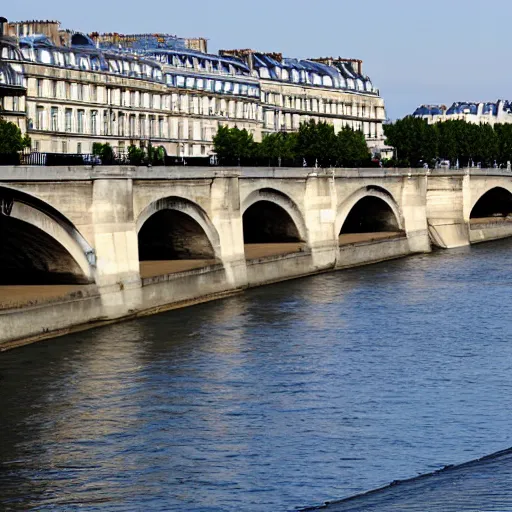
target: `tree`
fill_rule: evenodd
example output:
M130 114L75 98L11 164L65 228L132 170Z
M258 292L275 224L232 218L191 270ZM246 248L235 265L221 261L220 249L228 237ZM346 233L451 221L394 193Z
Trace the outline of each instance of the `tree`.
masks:
M142 165L145 157L144 150L134 145L130 145L128 148L128 159L131 165L139 166Z
M214 148L220 162L229 165L240 165L242 159L247 159L254 155L256 147L252 135L245 129L240 130L238 127L229 128L226 126L219 126L218 133L213 137Z
M297 156L306 159L307 164L311 166L317 164L323 167L328 167L336 164L337 156L337 140L333 126L324 122L316 123L315 119L308 122L300 124L298 135L297 146Z
M102 164L107 165L111 165L114 161L114 152L112 146L108 143L103 144L101 143L93 143L92 150L93 155L100 156Z
M354 131L349 127L345 127L336 135L337 141L336 147L337 153L337 165L355 167L359 166L368 160L370 155L364 134L360 131Z
M297 155L298 133L277 132L265 136L260 144L257 145L256 153L259 158L271 161L287 160L288 161L295 160Z
M429 125L426 120L409 116L390 124L384 125L384 132L387 139L386 143L396 148L398 159L403 162L409 162L410 165L418 165L422 162L430 162L438 155L439 135L437 129L434 125Z
M31 141L29 135L22 136L21 130L13 123L7 121L0 117L0 153L7 154L13 154L22 151L25 147L30 147Z

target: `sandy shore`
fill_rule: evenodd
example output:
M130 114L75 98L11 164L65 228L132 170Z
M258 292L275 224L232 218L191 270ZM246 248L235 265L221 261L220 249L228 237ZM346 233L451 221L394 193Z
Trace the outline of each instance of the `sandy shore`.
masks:
M0 290L0 309L25 306L41 302L56 300L74 294L90 290L95 285L1 285ZM219 263L217 260L211 259L195 260L145 261L140 264L141 277L145 278L187 271L205 267ZM245 255L248 260L274 256L291 254L303 251L307 248L305 243L277 243L273 244L245 244ZM339 236L340 245L398 237L404 235L400 233L386 232L381 233L348 234ZM481 222L483 219L474 219Z
M405 237L405 233L401 232L376 232L372 233L365 233L343 234L339 236L339 245L347 245L356 243L376 241L386 239L391 239Z

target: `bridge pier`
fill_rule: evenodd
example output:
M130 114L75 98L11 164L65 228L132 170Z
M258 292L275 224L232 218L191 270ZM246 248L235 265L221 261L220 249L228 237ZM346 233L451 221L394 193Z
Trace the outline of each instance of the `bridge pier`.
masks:
M248 283L243 234L243 223L240 202L240 196L238 176L229 175L214 178L211 187L211 216L213 224L219 234L220 242L220 258L225 269L228 288L237 289L246 287Z
M138 246L133 207L133 183L131 179L97 179L92 182L92 231L94 240L95 256L95 281L101 296L104 309L103 314L109 318L121 317L140 308L142 299L140 291L141 281L139 266Z
M429 233L433 244L441 248L448 249L470 245L468 222L465 218L464 205L468 195L468 184L464 179L464 175L447 175L428 176L427 203L427 214Z
M317 173L313 173L306 179L305 195L304 199L305 219L308 235L308 246L311 252L312 267L317 271L335 268L339 250L337 241L336 224L337 191L335 185L334 174L325 176L318 176Z

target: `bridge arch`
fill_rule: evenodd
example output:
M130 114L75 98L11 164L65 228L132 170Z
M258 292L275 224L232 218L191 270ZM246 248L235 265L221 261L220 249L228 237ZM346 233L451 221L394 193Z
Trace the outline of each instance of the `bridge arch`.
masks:
M48 284L68 282L93 282L95 257L93 249L69 220L54 208L38 198L9 187L0 186L0 259L0 281L4 284Z
M296 203L287 195L277 190L270 188L263 188L251 192L242 203L241 211L243 219L244 233L244 243L277 242L307 242L307 228L303 217Z
M139 260L205 259L221 259L220 237L215 227L204 210L197 203L178 196L172 196L159 199L148 205L139 215L136 226L139 242Z
M369 186L355 192L346 199L338 208L335 226L336 233L340 235L343 231L353 233L359 232L398 231L404 231L404 222L398 205L391 193L381 187ZM356 231L356 225L359 225L360 231Z
M512 215L512 191L506 188L498 186L490 187L490 188L476 199L471 208L470 215L470 220L475 219L497 217L502 217L504 218Z

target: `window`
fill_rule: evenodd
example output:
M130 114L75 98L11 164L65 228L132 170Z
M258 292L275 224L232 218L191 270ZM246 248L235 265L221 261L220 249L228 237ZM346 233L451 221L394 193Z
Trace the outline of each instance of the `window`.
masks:
M37 79L37 95L38 97L42 97L43 95L43 80L39 79Z
M37 106L36 125L36 129L39 130L43 130L44 128L44 109L45 108Z
M77 98L79 101L83 101L84 97L84 93L83 90L84 88L82 84L77 84Z
M80 133L84 133L84 116L85 114L83 110L78 110L77 115L77 132Z
M145 138L146 135L144 134L146 133L145 126L145 116L140 116L139 119L139 135L141 138Z
M131 138L135 137L135 133L136 117L135 115L130 115L129 124L129 135Z
M77 144L77 154L81 154L82 152L82 144L83 143L79 142Z
M91 85L90 88L90 97L91 101L96 102L97 100L97 86L95 85Z
M136 96L135 91L131 91L130 94L130 105L131 107L135 107L136 100Z
M124 113L120 113L118 119L118 132L119 136L124 137L125 135L125 117Z
M92 111L91 113L91 117L90 122L91 120L90 126L90 130L91 134L96 135L97 133L97 116L98 112L96 111Z
M56 107L52 107L51 110L51 130L54 131L59 131L58 124L58 108Z
M63 141L62 144L62 153L67 153L67 141Z
M103 135L108 135L109 121L109 117L108 112L109 111L105 110L103 112Z
M71 84L68 82L66 82L65 85L65 91L66 99L71 99Z
M155 136L155 118L152 116L150 116L149 121L149 137L152 138Z
M159 138L163 138L164 136L164 119L163 117L159 117L158 124L158 136Z
M66 109L65 112L65 131L67 132L71 132L72 130L72 109Z
M57 81L53 81L51 82L52 86L52 94L53 98L57 98L58 96L58 83Z

